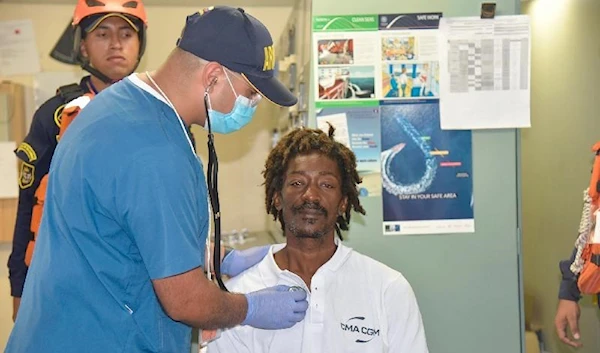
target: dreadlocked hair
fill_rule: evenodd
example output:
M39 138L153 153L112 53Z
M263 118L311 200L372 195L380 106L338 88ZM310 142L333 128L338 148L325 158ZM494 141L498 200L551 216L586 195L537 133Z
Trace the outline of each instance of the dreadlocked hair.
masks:
M305 155L317 153L330 158L337 163L342 178L342 196L348 198L348 206L343 214L337 217L335 230L339 238L343 239L341 230L348 230L352 210L363 214L367 214L359 201L357 185L361 183L362 179L358 174L355 154L344 145L334 140L335 128L329 124L329 129L328 133L316 129L298 128L285 135L271 151L267 159L263 173L266 196L265 201L267 213L273 216L275 221L279 220L281 227L285 232L285 225L281 211L278 211L274 204L274 196L282 191L286 171L290 161L299 155Z

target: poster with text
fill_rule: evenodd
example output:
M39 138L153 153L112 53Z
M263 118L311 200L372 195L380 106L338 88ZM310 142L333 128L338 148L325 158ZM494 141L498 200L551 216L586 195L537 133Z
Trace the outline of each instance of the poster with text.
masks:
M441 93L444 98L441 102L441 124L444 129L479 129L524 128L531 126L531 25L529 15L515 15L513 16L498 16L493 19L482 19L478 17L463 17L447 18L441 21L439 30Z
M440 128L439 104L437 100L433 101L424 100L397 103L385 102L380 106L381 126L381 162L383 217L383 235L468 233L474 232L472 164L472 150L471 131L445 131Z
M380 45L381 45L380 56L381 63L378 82L381 89L381 99L397 99L406 100L439 98L439 60L437 35L441 13L424 13L420 14L385 14L379 15Z
M317 127L326 132L329 130L329 124L335 128L335 139L339 142L344 144L348 147L355 153L357 161L357 170L362 179L362 183L359 186L359 196L380 196L382 187L381 180L381 172L380 153L381 149L380 124L380 108L377 103L370 106L354 107L337 107L317 108Z
M315 102L323 101L327 102L371 100L376 99L377 93L376 79L378 58L377 53L378 24L376 15L359 15L357 16L334 16L314 17L313 22L313 62L316 63Z

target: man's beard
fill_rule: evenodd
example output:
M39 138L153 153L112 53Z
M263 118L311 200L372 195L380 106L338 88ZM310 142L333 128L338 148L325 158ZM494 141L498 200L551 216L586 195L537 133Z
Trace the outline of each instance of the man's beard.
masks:
M320 214L327 220L328 213L326 209L322 207L319 203L314 203L306 202L300 206L296 206L292 207L292 213L295 217L293 218L292 222L285 222L289 226L287 227L291 234L298 238L304 238L317 239L321 238L331 230L326 224L320 229L315 230L308 232L298 226L296 222L301 211L306 210L311 210L316 211ZM315 219L310 219L305 222L313 224L319 221Z

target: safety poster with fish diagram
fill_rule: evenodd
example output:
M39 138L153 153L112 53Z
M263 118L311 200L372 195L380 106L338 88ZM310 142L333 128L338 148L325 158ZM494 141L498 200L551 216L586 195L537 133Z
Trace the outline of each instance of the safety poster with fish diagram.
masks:
M318 128L326 131L330 123L336 128L336 139L353 150L357 158L357 166L364 183L359 185L361 197L382 197L384 235L470 233L474 231L471 130L442 130L440 126L438 27L442 13L423 13L419 14L393 14L314 17L313 22L313 48L315 67L315 99Z

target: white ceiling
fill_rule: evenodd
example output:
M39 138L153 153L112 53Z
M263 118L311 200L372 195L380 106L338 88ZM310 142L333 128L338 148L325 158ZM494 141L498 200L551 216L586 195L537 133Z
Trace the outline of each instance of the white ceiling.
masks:
M281 6L292 7L297 0L227 0L223 1L207 0L142 0L146 6L175 6L198 7L217 5L223 5L245 7L274 6ZM34 3L43 4L74 4L76 0L0 0L0 3L19 3L36 4Z

